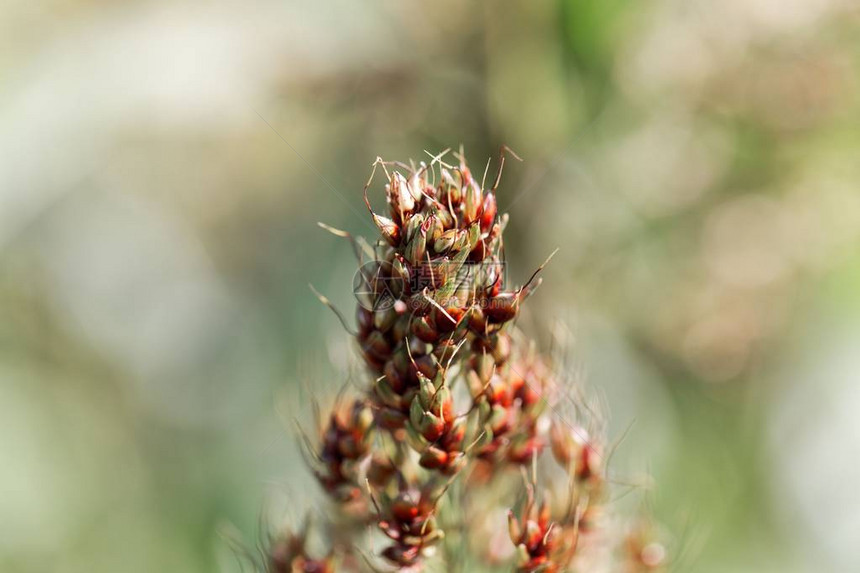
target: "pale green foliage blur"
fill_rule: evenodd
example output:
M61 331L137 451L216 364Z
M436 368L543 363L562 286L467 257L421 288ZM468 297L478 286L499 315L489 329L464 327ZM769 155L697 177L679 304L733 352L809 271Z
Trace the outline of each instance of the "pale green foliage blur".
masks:
M691 559L681 570L761 572L856 571L860 437L860 15L858 3L840 0L593 0L490 2L101 1L11 1L0 7L0 499L0 572L236 571L227 537L254 545L261 511L269 524L297 523L305 507L322 513L321 496L299 459L292 419L309 424L312 398L326 402L348 379L350 345L336 319L306 287L312 283L352 316L350 247L315 227L317 221L373 236L360 193L374 158L405 159L463 143L472 164L480 165L506 143L526 160L508 163L498 203L512 218L506 235L510 278L521 283L554 248L561 247L520 325L544 343L556 319L570 328L581 376L610 409L613 437L633 426L614 463L618 472L649 491L629 498L648 505Z

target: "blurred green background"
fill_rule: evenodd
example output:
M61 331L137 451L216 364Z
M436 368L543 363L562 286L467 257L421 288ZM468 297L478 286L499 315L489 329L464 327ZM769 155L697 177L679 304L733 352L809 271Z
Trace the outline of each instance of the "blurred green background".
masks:
M500 208L509 212L508 259L512 279L521 283L556 246L560 249L520 324L543 341L557 318L572 330L583 379L610 405L613 436L634 425L618 456L619 472L654 475L654 512L693 557L682 570L709 572L860 571L860 202L860 4L841 0L579 0L499 2L379 2L6 0L0 8L0 568L3 572L238 571L221 531L254 543L261 511L276 521L294 521L321 499L298 456L291 419L306 417L311 397L325 398L345 382L350 344L336 319L307 289L311 282L344 310L352 309L350 248L317 228L317 221L372 236L360 194L373 158L406 159L462 143L477 167L506 143L526 161L509 163L499 193Z

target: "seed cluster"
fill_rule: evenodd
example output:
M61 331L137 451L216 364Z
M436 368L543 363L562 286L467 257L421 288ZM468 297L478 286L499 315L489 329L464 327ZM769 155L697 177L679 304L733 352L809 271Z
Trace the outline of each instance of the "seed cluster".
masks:
M393 543L382 551L382 555L391 563L406 569L419 566L422 556L444 537L443 531L437 527L435 512L441 485L438 480L431 480L419 487L409 483L402 476L398 477L396 489L392 495L383 489L380 502L376 502L378 526Z
M544 450L550 449L569 487L567 502L558 508L534 502L535 477L527 486L528 497L518 517L509 514L509 532L516 554L512 564L517 572L565 571L601 532L607 478L601 442L587 436L582 428L551 418L562 388L555 370L534 349L534 345L512 326L522 303L540 284L536 271L522 288L506 289L502 234L508 217L498 213L495 193L506 157L503 150L493 185L485 189L486 171L479 182L460 153L457 166L446 163L441 153L428 164L408 165L378 161L373 166L385 171L386 214L374 212L368 194L373 175L365 188L365 202L382 238L372 246L333 228L329 231L352 240L360 265L355 287L358 298L356 340L371 380L364 395L336 407L321 431L318 445L309 445L309 458L318 481L340 509L364 501L366 510L359 514L359 524L374 525L387 542L373 556L399 571L418 571L448 537L446 531L474 543L463 530L469 519L453 524L450 489L459 478L461 488L501 485L511 472L535 470ZM336 551L355 554L350 544L340 541Z
M420 376L433 380L453 356L459 344L468 338L487 348L496 347L499 333L517 314L520 302L530 290L503 291L502 231L506 218L498 218L495 190L485 191L462 160L459 167L440 167L438 184L428 179L436 173L425 165L405 176L381 163L388 177L386 192L389 217L370 212L385 241L376 247L375 258L360 268L364 298L357 308L358 340L364 359L373 373L379 376L372 390L380 409L380 422L386 429L395 430L405 427L421 384Z
M540 360L534 357L520 357L512 363L508 361L511 344L509 335L503 334L493 338L489 347L485 340L480 340L480 353L476 352L469 360L466 379L491 437L488 443L478 451L478 456L483 460L496 463L506 460L518 464L527 463L544 448L544 439L539 435L537 425L547 403L543 397L554 390L555 381Z
M517 548L516 572L521 573L555 573L570 562L575 551L578 533L574 524L552 521L550 505L545 502L537 507L531 489L528 500L518 519L512 510L508 512L508 525L510 538Z
M361 489L358 483L358 471L357 464L370 452L374 415L369 405L364 400L355 400L350 405L336 407L331 414L328 423L322 432L321 443L312 469L319 482L334 499L344 503L356 500L361 496Z

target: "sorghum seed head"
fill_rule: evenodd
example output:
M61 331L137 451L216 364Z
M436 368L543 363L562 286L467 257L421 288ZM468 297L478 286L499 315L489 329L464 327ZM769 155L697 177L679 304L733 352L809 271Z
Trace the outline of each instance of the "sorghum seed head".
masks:
M374 258L362 265L356 339L372 379L366 398L334 411L323 431L314 471L325 490L345 505L361 497L364 502L361 524L375 523L391 543L378 554L398 570L418 571L444 534L436 514L448 506L439 502L457 478L467 487L494 483L494 476L513 466L529 467L547 448L566 471L575 490L564 513L546 501L536 505L532 486L522 511L508 513L508 532L517 572L552 573L568 569L584 541L603 528L607 482L600 444L591 443L581 427L563 422L548 423L550 411L560 398L554 373L512 326L525 300L538 286L537 271L521 289L509 290L504 283L503 237L508 215L499 214L496 193L501 170L489 190L473 176L461 153L457 167L442 162L443 153L427 165L376 162L386 174L387 217L373 212L365 189L365 201L381 237L373 246L353 240L356 250ZM658 542L642 537L628 541L630 572L652 571L664 561ZM330 571L328 561L308 559L302 548L279 560L293 571ZM457 390L459 377L465 382L467 393ZM470 469L463 478L456 475L470 463ZM498 553L494 566L509 557ZM471 514L460 525L471 524Z

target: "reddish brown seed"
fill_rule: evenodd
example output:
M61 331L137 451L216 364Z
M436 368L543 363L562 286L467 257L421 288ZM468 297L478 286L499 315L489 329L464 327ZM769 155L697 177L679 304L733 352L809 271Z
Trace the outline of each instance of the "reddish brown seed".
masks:
M446 338L437 343L434 350L434 355L440 363L445 364L450 361L456 351L458 344L454 339Z
M485 196L483 201L480 219L481 230L486 233L491 227L495 219L497 212L497 203L495 195L491 190Z
M465 438L466 428L465 421L461 419L455 422L453 426L449 431L446 444L450 446L459 448ZM451 411L446 408L442 408L445 410L445 420L451 420ZM453 402L448 404L453 408Z
M487 384L491 379L493 375L495 367L495 363L491 355L486 354L472 356L471 363L473 370L477 373L479 378L483 384Z
M407 494L401 494L392 502L391 509L392 514L397 520L404 521L408 521L417 517L419 513L417 505Z
M383 372L388 383L393 391L400 394L405 388L405 383L403 375L396 369L394 361L390 360L384 366Z
M372 331L364 341L363 349L366 353L378 359L383 360L387 359L391 352L391 346L380 331Z
M485 313L491 321L499 323L506 322L513 319L517 315L519 307L519 298L518 293L508 292L510 293L502 293L491 298L488 303Z
M450 307L446 308L444 313L439 307L434 307L430 314L431 323L433 324L438 332L445 334L453 332L465 311L463 308L455 307Z
M405 302L401 305L395 305L404 307L404 313L400 315L389 333L392 340L400 341L404 339L409 331L410 323L410 316L405 313ZM397 301L398 303L402 303L402 301Z
M469 309L468 324L470 330L476 334L484 334L486 327L486 317L483 310L478 306L474 306Z
M581 450L577 461L576 474L582 481L595 479L599 477L601 458L590 444L586 444Z
M393 305L383 310L379 310L374 313L374 328L384 333L389 331L393 326L398 318L398 313Z
M439 364L433 355L426 355L415 359L415 365L417 370L428 378L433 379L439 371Z
M438 340L439 334L429 323L428 319L425 317L414 317L411 322L411 332L421 340L432 344Z
M362 354L364 358L370 369L374 372L381 372L386 361L377 357L372 353L365 349L362 349Z
M470 224L475 221L478 217L481 206L481 191L477 184L470 181L470 183L464 186L463 191L465 195L462 212L465 223Z
M502 287L502 278L500 273L498 278L491 288L489 294L493 297L497 296L500 292Z
M366 337L372 329L374 321L373 318L373 312L358 304L356 311L356 318L359 336Z
M401 234L400 227L392 220L386 217L373 214L373 219L381 234L392 246L397 247L400 242Z
M543 537L544 533L536 522L528 520L525 525L525 532L523 538L524 544L533 552L539 545Z
M484 260L487 256L489 252L486 242L480 239L474 246L471 250L469 256L469 260L473 262L480 262Z
M434 442L442 436L445 430L445 425L441 418L434 416L426 415L423 419L419 430L424 438L430 442Z
M402 345L400 345L393 355L391 360L396 370L404 377L404 381L409 382L407 378L411 365L411 361L407 349Z
M396 410L403 410L405 406L403 396L397 392L393 390L386 378L379 379L373 389L373 390L378 399L387 406Z
M438 469L445 465L448 461L449 457L448 453L441 449L434 446L429 446L422 454L419 462L422 467L429 469Z

